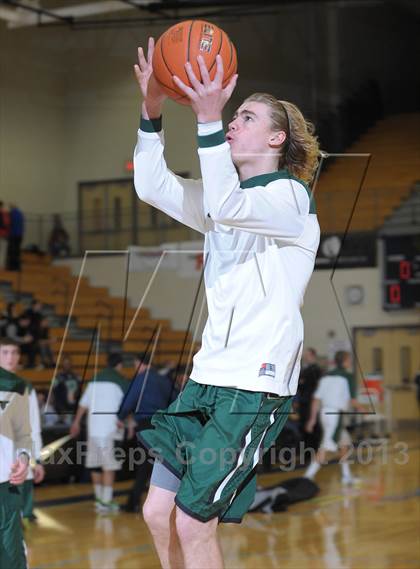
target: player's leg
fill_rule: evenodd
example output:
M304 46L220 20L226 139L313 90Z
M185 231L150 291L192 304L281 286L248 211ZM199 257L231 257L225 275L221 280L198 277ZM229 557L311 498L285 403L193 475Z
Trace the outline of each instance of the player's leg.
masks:
M180 481L164 466L156 461L153 470L148 494L145 502L143 506L143 517L151 533L163 569L180 569L184 566L182 553L176 529L175 520L175 504L174 499L179 487Z
M310 464L305 472L304 477L311 479L314 479L316 475L322 466L325 462L326 456L326 450L321 446L318 450L313 461L312 460Z
M111 504L113 500L113 488L115 477L115 470L105 470L104 468L102 477L103 483L103 502L106 504Z
M92 484L94 489L95 499L95 507L97 511L100 511L102 507L103 493L103 478L102 471L101 452L99 443L97 437L88 437L87 444L86 467L90 472Z
M24 541L21 520L21 498L18 487L10 486L8 482L0 484L0 568L16 569L27 569L26 548Z
M218 521L240 521L247 511L253 500L256 486L254 481L250 488L253 492L243 494L240 509L236 508L234 514L229 511L236 499L254 476L261 450L269 448L280 432L289 415L291 401L291 397L278 397L271 399L262 393L211 386L207 386L206 397L210 418L189 449L188 475L183 477L176 499L177 509L177 529L187 569L203 566L213 567L217 569L223 567L223 560L217 534Z
M95 439L97 455L91 459L96 461L96 466L99 466L101 470L100 477L101 490L102 494L99 503L97 503L97 507L98 511L115 511L119 510L119 505L113 501L113 488L115 477L115 471L120 470L122 465L121 460L117 460L115 454L115 441L110 437L102 439Z
M340 459L339 460L341 471L342 479L341 477L342 484L347 485L351 485L357 483L359 480L353 476L350 467L350 460L352 445L352 440L350 435L346 428L342 428L339 434L338 442Z
M337 437L339 436L341 421L341 415L337 413L329 413L323 410L322 409L320 415L322 430L322 439L318 450L313 461L311 462L304 475L307 478L314 479L316 475L326 460L326 456L327 452L336 452L337 448Z
M171 404L167 410L158 411L153 417L151 422L154 428L141 431L140 439L150 451L150 456L159 456L163 461L156 460L153 467L148 495L143 507L143 517L152 535L162 566L166 568L184 567L182 552L176 530L175 519L175 497L180 486L180 481L184 475L188 461L187 452L190 445L202 431L205 420L201 418L197 407L198 397L205 391L205 387L190 380L178 398Z
M102 473L100 469L91 469L90 472L91 476L91 480L94 487L95 497L98 500L102 500L102 490L103 486L102 481Z
M211 567L211 569L223 569L224 566L222 553L217 534L218 517L212 519L206 522L202 522L190 516L178 507L176 509L176 527L183 553L185 569L195 569L198 567Z
M141 494L145 491L148 482L150 478L153 467L153 462L150 457L146 448L139 442L139 450L141 450L143 455L146 459L135 466L135 481L127 499L125 510L131 512L137 512L140 507Z

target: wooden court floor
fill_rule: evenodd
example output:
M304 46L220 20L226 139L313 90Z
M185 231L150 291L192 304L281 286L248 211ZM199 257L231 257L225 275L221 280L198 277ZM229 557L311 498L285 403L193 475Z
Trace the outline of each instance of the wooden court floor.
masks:
M317 479L322 491L316 498L290 507L287 512L272 514L249 514L241 525L222 525L220 531L227 569L277 569L414 569L420 567L420 439L418 431L406 430L393 435L386 446L378 447L369 457L369 451L363 450L357 455L364 464L353 464L353 473L362 479L360 484L352 488L342 488L338 464L332 464L322 468ZM140 515L121 513L103 516L95 514L91 501L37 508L38 522L25 531L25 537L29 553L30 567L40 569L156 569L160 567L147 529ZM91 490L88 485L64 485L38 488L36 492L36 500L45 500L89 494ZM282 480L302 474L294 472L260 476L260 485L273 485ZM127 483L119 483L119 489L127 488Z

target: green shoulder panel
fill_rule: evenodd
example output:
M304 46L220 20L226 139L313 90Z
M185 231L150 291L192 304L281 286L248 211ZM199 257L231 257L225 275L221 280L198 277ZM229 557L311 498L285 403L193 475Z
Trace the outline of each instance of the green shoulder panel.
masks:
M0 391L4 391L13 392L23 395L27 387L25 380L13 373L9 372L2 368L0 368Z

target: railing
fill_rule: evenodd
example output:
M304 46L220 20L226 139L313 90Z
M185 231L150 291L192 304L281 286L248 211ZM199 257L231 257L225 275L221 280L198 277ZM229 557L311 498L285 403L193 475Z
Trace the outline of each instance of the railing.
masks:
M141 204L145 206L139 210L139 214L135 220L131 208L121 210L116 218L114 211L107 214L102 211L97 212L93 211L84 212L82 223L79 213L68 213L60 214L62 225L67 233L71 256L82 256L86 250L108 251L113 250L122 250L131 245L154 246L167 242L195 240L201 236L193 230L145 204ZM53 225L53 216L46 214L25 214L25 231L23 247L27 249L36 249L45 253L49 253L49 241Z
M63 226L69 236L70 256L82 256L86 250L106 251L126 249L129 245L156 246L170 242L197 240L203 238L200 234L170 218L161 212L142 203L134 215L131 208L122 209L117 216L115 210L107 213L102 210L83 212L82 222L79 213L65 213L60 215ZM392 201L396 190L370 189L362 190L352 218L350 231L371 230L380 228L398 203ZM315 198L322 231L327 233L336 232L341 233L345 231L356 195L357 188L347 191L324 191L320 183L315 192ZM49 239L53 225L53 215L26 214L24 247L35 247L44 253L49 251ZM410 207L396 214L404 217L404 222L413 226L420 223L420 201L411 200L411 196L416 196L414 191L410 197ZM395 193L402 195L403 191Z

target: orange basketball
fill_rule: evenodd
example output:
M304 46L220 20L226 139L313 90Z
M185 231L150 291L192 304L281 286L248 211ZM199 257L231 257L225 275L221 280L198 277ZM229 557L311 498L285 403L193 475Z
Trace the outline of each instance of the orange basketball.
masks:
M154 75L165 93L176 102L189 105L189 100L173 81L172 76L176 75L186 84L190 86L190 82L185 70L185 63L190 62L196 76L201 81L201 76L197 60L198 55L202 56L209 70L210 77L213 81L216 71L216 55L220 54L223 60L224 72L223 86L225 87L237 69L237 56L235 48L228 36L223 30L214 24L201 20L188 20L176 24L168 29L156 42L153 58L153 69Z

